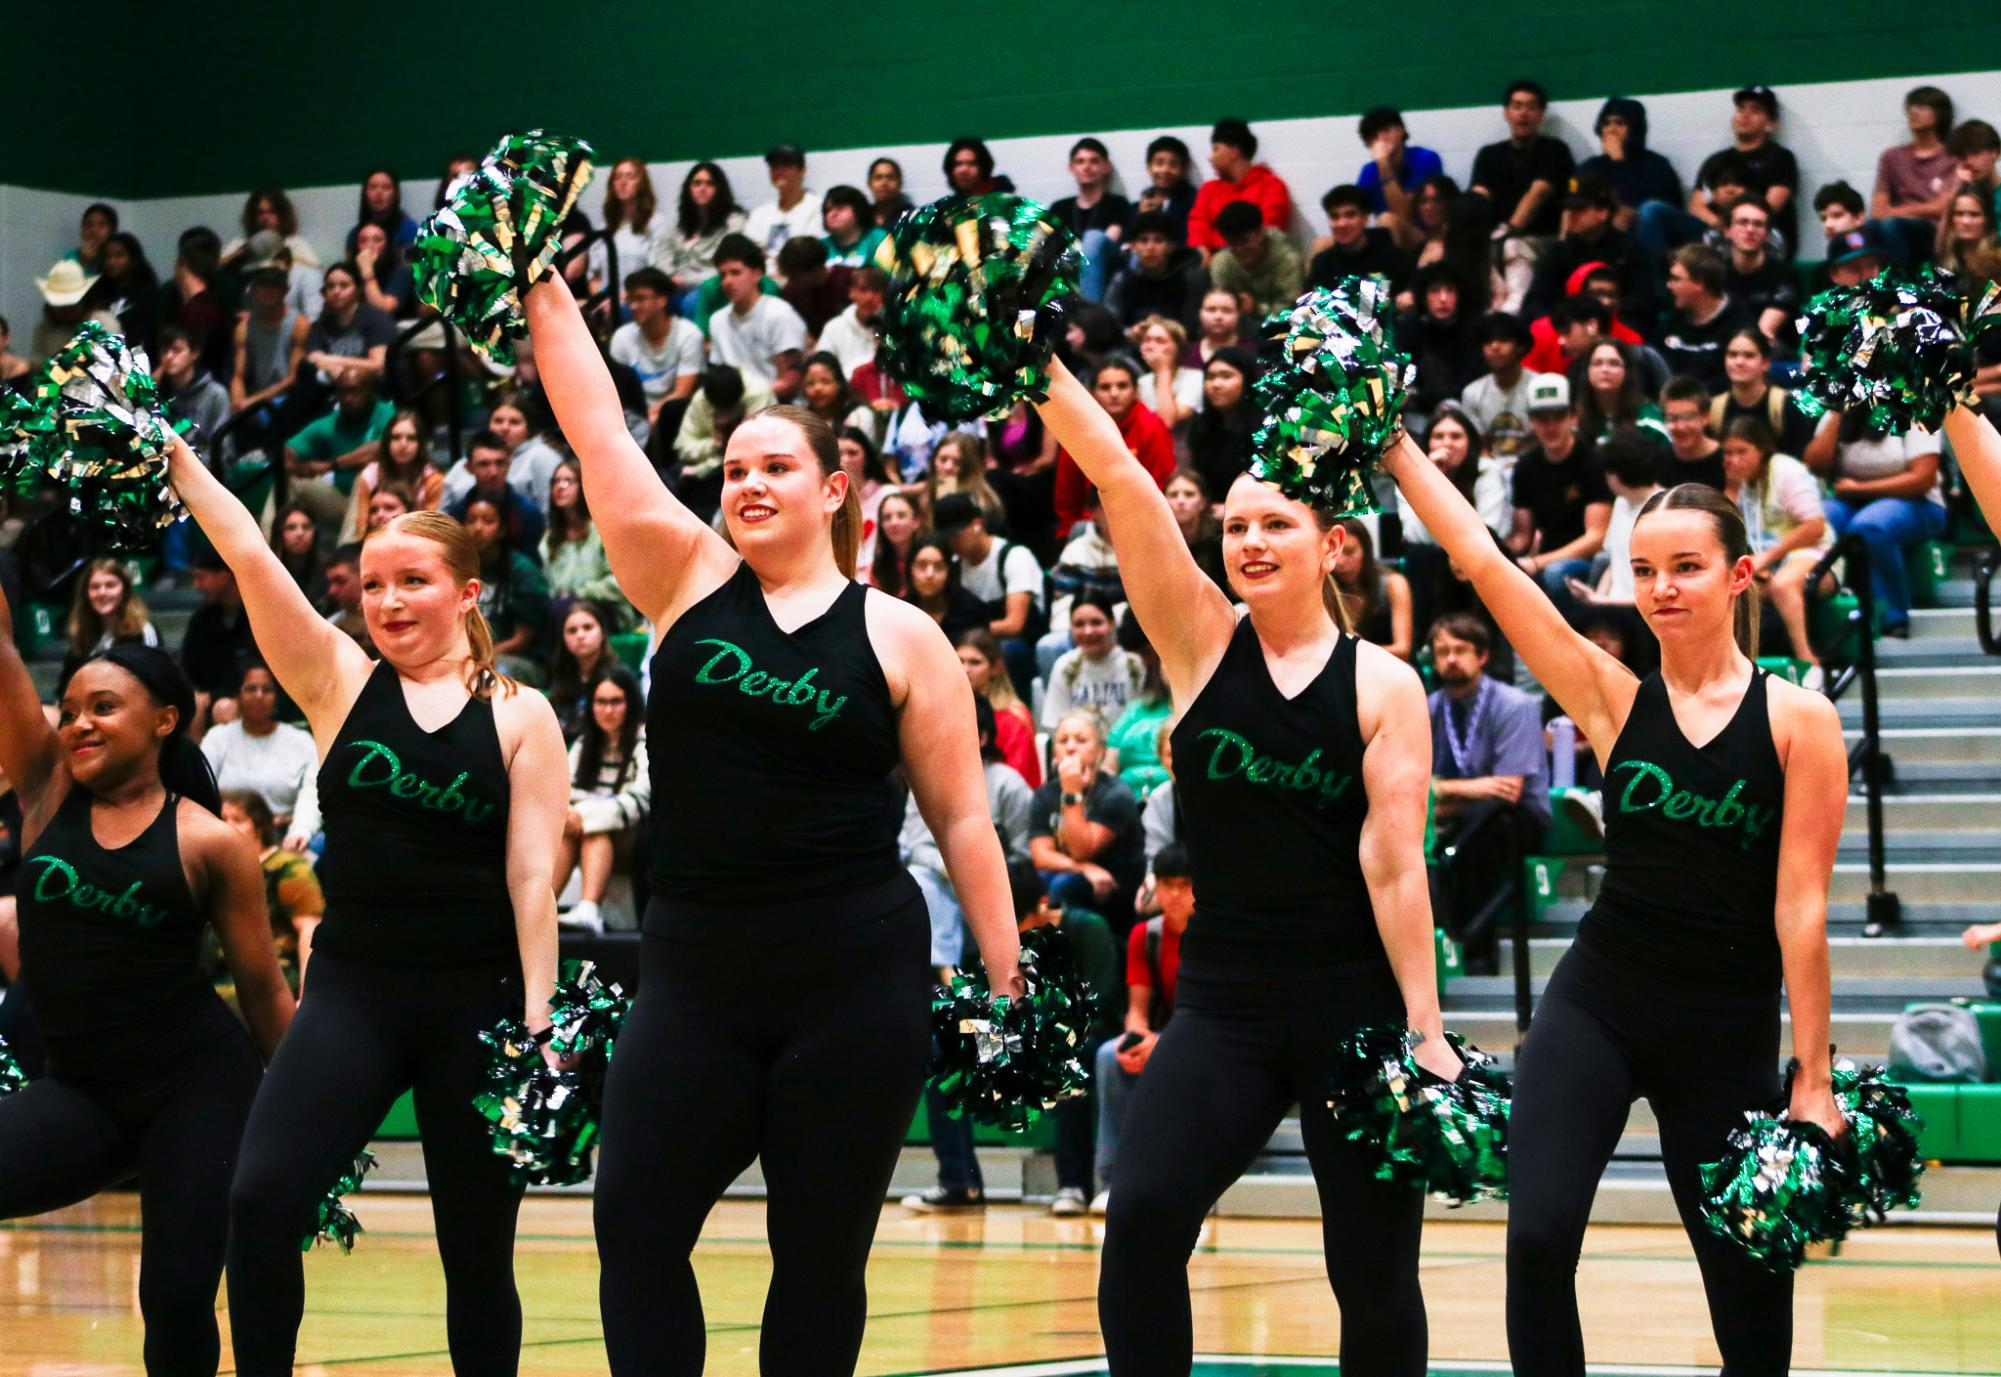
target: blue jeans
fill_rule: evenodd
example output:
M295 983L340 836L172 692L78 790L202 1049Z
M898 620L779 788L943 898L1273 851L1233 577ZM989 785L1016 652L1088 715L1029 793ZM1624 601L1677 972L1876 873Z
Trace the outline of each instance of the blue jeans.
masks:
M1084 875L1076 871L1051 872L1042 871L1049 897L1053 903L1065 908L1075 907L1097 912L1101 904L1091 883Z
M952 1190L977 1190L983 1188L983 1180L973 1144L973 1124L970 1117L954 1118L948 1111L946 1098L934 1080L926 1086L924 1098L927 1126L933 1150L938 1162L938 1178L940 1185Z
M1546 566L1537 577L1546 595L1568 622L1574 625L1581 619L1581 610L1576 599L1567 586L1567 580L1573 578L1582 581L1590 581L1593 561L1580 558L1572 558L1557 561Z
M910 865L908 870L922 893L930 924L930 964L937 967L959 966L964 955L963 912L947 879L926 865Z
M1096 1052L1094 1064L1094 1090L1097 1097L1097 1139L1095 1153L1096 1174L1100 1180L1110 1182L1127 1105L1139 1077L1124 1070L1117 1058L1119 1044L1125 1036L1124 1032L1100 1044Z
M1667 201L1648 201L1638 207L1633 236L1646 253L1655 271L1662 273L1667 255L1675 248L1700 240L1709 226L1683 207Z
M1046 633L1037 640L1034 651L1038 677L1047 680L1053 671L1056 660L1073 647L1069 631L1066 627ZM1017 689L1025 694L1027 690L1027 684L1017 684Z
M1103 230L1086 230L1080 238L1080 259L1079 293L1085 300L1095 303L1101 300L1104 288L1118 265L1121 246Z
M1942 505L1921 499L1877 498L1858 503L1831 496L1823 499L1827 520L1838 538L1853 529L1867 549L1872 586L1884 628L1907 625L1910 615L1910 595L1904 560L1906 551L1943 533L1946 513Z

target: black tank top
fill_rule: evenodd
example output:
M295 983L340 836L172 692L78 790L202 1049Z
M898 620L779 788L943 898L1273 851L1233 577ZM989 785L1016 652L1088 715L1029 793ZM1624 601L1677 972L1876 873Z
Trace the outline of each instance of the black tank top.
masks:
M318 774L325 840L318 871L326 900L326 914L314 938L315 950L374 964L421 965L518 958L518 947L505 871L510 786L490 700L471 696L458 716L435 732L426 732L412 719L397 671L386 662L378 664L351 709Z
M155 819L132 842L113 850L98 844L91 827L92 795L73 785L54 817L26 852L16 893L23 976L42 1026L52 1072L82 1087L107 1092L137 1089L171 1072L176 1062L240 1029L200 967L206 917L190 890L178 843L177 797L169 794Z
M886 888L900 896L909 879L897 859L902 800L892 774L900 759L897 718L888 686L867 635L862 585L846 587L824 613L788 634L775 623L753 570L746 564L667 629L651 664L647 730L652 791L654 896L644 926L652 934L715 942L759 940L735 921L740 910L798 905L797 924L825 930L868 917L867 904L827 904L821 899Z
M1644 679L1608 760L1604 788L1606 871L1601 893L1580 926L1579 941L1658 971L1739 990L1776 991L1782 974L1774 914L1785 780L1772 738L1765 671L1757 670L1730 722L1700 750L1683 736L1658 671Z
M1363 746L1356 709L1356 638L1342 635L1322 672L1291 701L1273 683L1255 629L1247 617L1238 622L1225 655L1172 734L1176 799L1190 852L1196 907L1183 944L1183 978L1263 980L1285 978L1362 960L1385 960L1358 855L1359 835L1369 807L1361 773Z

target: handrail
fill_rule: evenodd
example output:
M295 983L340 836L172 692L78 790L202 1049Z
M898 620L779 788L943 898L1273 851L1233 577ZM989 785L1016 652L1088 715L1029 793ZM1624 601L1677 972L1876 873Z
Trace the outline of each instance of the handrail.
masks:
M1993 623L1992 604L1992 585L1997 574L2001 572L2001 549L1983 549L1976 558L1973 576L1977 635L1983 651L1990 655L2001 655L2001 636L1997 636Z

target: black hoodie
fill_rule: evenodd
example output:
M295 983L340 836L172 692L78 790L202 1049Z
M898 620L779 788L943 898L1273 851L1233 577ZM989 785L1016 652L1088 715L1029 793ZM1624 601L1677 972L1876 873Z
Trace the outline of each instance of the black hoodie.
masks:
M1580 174L1596 174L1608 179L1620 204L1633 209L1648 201L1665 201L1681 209L1688 199L1681 179L1667 159L1646 147L1648 124L1644 105L1638 100L1616 97L1606 100L1593 124L1596 132L1609 115L1624 118L1629 128L1623 158L1615 160L1601 152L1581 162L1577 169Z
M1192 336L1198 333L1201 302L1210 285L1199 251L1184 245L1173 248L1159 276L1147 274L1134 260L1127 263L1113 277L1101 302L1123 328L1129 328L1149 315L1157 314L1179 321Z

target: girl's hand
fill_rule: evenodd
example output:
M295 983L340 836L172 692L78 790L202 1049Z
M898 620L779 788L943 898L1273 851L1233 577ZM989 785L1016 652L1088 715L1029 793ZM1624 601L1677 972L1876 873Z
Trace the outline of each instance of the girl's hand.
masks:
M1446 1081L1455 1081L1463 1068L1463 1062L1440 1033L1423 1037L1416 1047L1414 1056L1419 1066Z
M1847 1126L1832 1091L1831 1082L1824 1077L1811 1084L1803 1074L1795 1077L1787 1116L1795 1120L1814 1124L1834 1138L1841 1138L1846 1132Z
M1021 998L1025 993L1025 980L1017 964L1003 972L989 971L989 988L995 995L1005 995L1011 998Z

